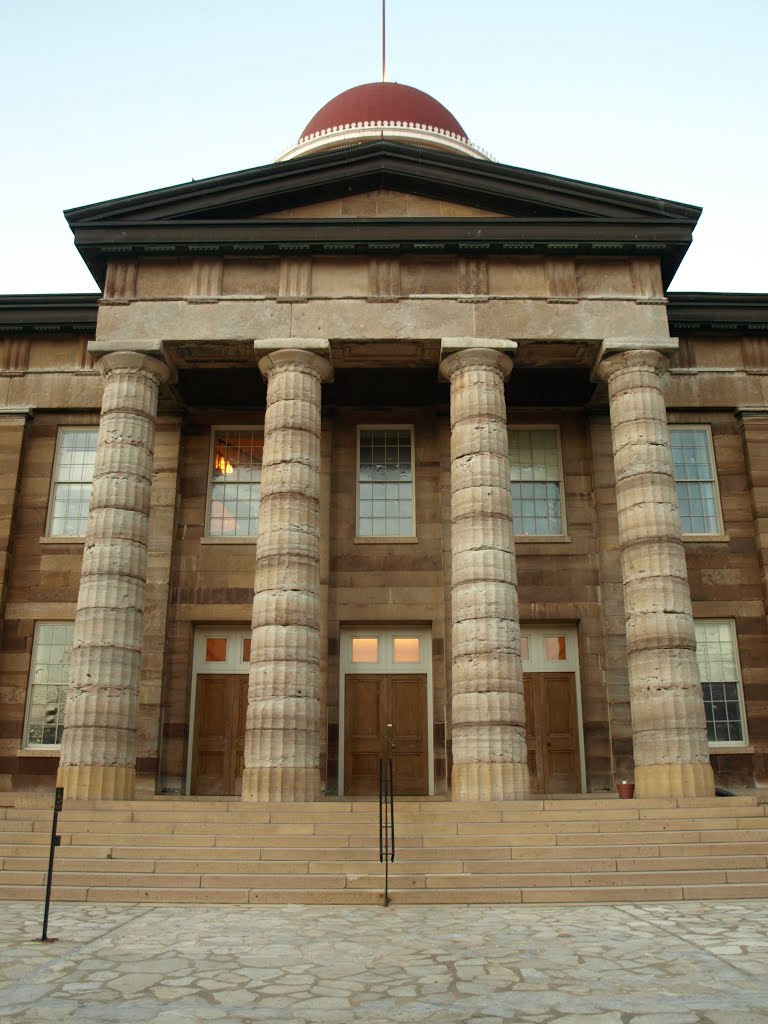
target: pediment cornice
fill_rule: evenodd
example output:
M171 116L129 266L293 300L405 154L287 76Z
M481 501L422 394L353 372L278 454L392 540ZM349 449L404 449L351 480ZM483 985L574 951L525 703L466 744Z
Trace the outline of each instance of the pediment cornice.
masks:
M390 142L373 142L65 211L78 248L100 282L109 258L217 255L267 255L284 252L297 253L443 251L531 253L642 254L660 258L668 281L682 258L701 210L697 207L482 160ZM425 197L481 211L472 217L301 218L301 207L380 189ZM291 219L269 215L292 209Z

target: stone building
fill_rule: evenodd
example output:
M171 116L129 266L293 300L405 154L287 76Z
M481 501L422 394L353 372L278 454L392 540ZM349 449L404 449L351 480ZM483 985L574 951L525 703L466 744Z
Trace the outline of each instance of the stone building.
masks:
M618 779L633 778L641 795L711 795L716 783L753 787L768 777L768 295L674 294L666 290L691 241L699 208L498 164L472 145L456 119L435 100L403 85L377 83L344 92L315 115L295 148L271 165L68 211L76 245L102 290L99 294L0 296L1 389L0 789L23 791L63 784L69 797L115 798L177 793L295 801L374 793L380 755L392 752L398 793L478 800L612 790Z

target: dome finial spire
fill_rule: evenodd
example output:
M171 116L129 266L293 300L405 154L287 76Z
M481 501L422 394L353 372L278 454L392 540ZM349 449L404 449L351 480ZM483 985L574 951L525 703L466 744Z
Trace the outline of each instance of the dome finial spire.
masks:
M382 0L382 78L382 82L386 82L386 0Z

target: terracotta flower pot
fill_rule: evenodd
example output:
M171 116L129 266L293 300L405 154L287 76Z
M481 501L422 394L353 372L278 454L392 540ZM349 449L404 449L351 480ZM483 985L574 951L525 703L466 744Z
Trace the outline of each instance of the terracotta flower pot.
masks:
M618 795L620 799L632 799L634 795L635 785L634 783L626 782L622 782L617 784Z

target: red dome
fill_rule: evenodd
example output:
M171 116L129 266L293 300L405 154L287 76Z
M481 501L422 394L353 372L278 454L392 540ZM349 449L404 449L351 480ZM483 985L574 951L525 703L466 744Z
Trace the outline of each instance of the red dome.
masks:
M352 88L338 95L321 108L308 124L302 133L300 141L314 134L368 122L376 124L384 122L410 124L452 134L467 142L467 136L460 124L445 107L429 95L417 89L396 83L384 82L374 82Z

